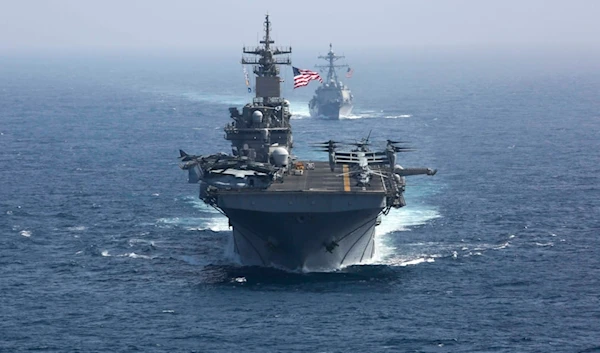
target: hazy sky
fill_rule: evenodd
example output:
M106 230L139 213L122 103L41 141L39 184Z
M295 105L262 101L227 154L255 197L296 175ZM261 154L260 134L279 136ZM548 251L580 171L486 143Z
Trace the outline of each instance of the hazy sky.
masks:
M263 16L267 11L271 16L275 38L280 45L291 45L295 47L322 47L331 41L338 47L346 48L371 46L408 47L465 46L575 46L596 48L600 47L600 1L592 0L448 0L444 1L422 0L371 0L367 1L311 0L296 1L246 0L0 0L0 53L9 53L45 50L203 50L220 47L234 48L237 52L242 44L254 45L262 27Z

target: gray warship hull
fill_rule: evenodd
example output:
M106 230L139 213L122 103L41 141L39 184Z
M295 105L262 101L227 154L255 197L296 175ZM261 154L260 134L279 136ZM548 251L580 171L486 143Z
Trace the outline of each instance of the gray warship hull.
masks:
M310 106L309 105L311 117L316 118L322 118L334 120L337 120L343 117L347 117L351 114L353 107L352 103L347 103L331 102L333 103L317 104Z
M333 270L349 265L367 262L373 258L375 251L375 227L380 213L385 206L385 197L381 195L358 196L351 193L347 194L329 195L317 192L285 192L261 195L246 195L247 202L241 202L241 196L234 197L220 196L219 206L228 217L233 228L234 249L244 265L271 266L294 270L311 271Z
M348 65L336 65L334 62L345 57L341 56L335 54L332 49L332 44L330 44L330 49L326 56L319 56L319 58L328 61L328 65L317 65L317 67L327 70L327 77L324 83L316 89L315 94L309 103L309 108L311 117L316 118L322 118L336 120L350 115L353 107L352 103L353 99L350 89L339 80L336 71L337 68L348 67Z
M215 194L213 202L228 218L233 229L234 249L244 265L270 266L294 270L309 271L334 270L349 265L367 262L373 258L375 251L375 227L380 221L379 216L386 207L385 180L380 177L373 180L369 189L355 185L348 175L340 175L348 166L338 167L335 173L330 171L330 165L325 162L307 162L313 168L305 170L301 175L289 175L283 183L274 183L264 190L222 190Z

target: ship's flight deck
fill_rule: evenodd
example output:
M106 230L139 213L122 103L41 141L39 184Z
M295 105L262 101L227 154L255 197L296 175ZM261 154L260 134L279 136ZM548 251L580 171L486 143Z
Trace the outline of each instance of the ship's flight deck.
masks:
M278 191L302 191L341 192L376 192L381 193L385 191L381 176L373 175L370 180L370 185L365 187L357 185L357 179L353 177L350 173L352 169L347 165L336 165L334 172L330 170L329 162L302 162L304 170L300 173L285 176L283 183L275 182L266 190L273 192ZM374 166L373 169L380 170Z

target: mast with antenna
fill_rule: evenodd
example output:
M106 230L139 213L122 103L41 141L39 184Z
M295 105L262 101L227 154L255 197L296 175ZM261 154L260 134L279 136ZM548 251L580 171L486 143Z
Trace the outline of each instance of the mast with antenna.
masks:
M246 64L253 65L253 71L256 75L256 86L255 90L257 98L262 98L265 100L272 98L280 97L280 84L279 69L278 65L291 65L289 54L291 54L291 47L281 49L270 44L275 44L271 37L271 24L268 13L265 17L264 28L265 35L259 43L263 44L253 49L243 48L243 53L253 55L256 57L243 56L241 63ZM275 56L279 55L288 55L281 58Z
M349 65L338 65L334 63L338 60L346 57L338 55L335 55L332 49L332 45L330 42L330 49L327 55L318 57L319 59L323 59L328 61L328 65L316 65L317 68L324 69L328 69L327 76L327 84L333 80L337 84L338 80L336 70L336 68L347 67Z

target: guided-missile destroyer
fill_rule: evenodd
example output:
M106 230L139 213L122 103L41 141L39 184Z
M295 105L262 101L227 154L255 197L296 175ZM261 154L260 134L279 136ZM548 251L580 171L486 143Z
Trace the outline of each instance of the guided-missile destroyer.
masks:
M181 168L188 171L188 182L200 184L200 199L221 212L227 217L232 228L234 250L244 265L272 266L286 269L309 271L326 271L369 261L375 253L375 228L390 209L404 206L405 176L420 174L434 175L436 170L425 168L403 168L396 164L396 153L408 150L390 139L382 150L373 151L368 137L349 145L336 141L316 142L313 146L327 153L330 161L302 161L292 154L293 141L290 120L291 115L289 102L280 96L279 65L291 65L290 56L291 48L281 49L273 46L274 42L271 37L271 24L267 15L264 24L265 37L256 48L243 50L242 64L253 65L253 71L256 76L255 98L243 107L241 112L235 107L229 109L232 122L224 126L225 138L231 142L232 154L191 155L180 150Z
M336 61L345 57L333 53L332 44L330 44L329 51L325 56L318 57L327 61L328 65L316 65L322 70L327 70L326 80L317 88L313 97L309 102L309 109L311 117L316 117L330 119L338 119L341 117L345 117L350 115L353 108L353 96L349 88L339 80L336 69L341 68L348 68L348 74L352 72L348 65L335 64Z

